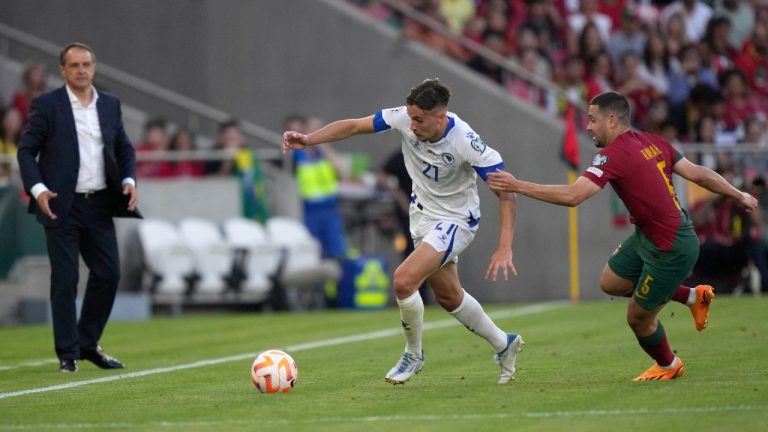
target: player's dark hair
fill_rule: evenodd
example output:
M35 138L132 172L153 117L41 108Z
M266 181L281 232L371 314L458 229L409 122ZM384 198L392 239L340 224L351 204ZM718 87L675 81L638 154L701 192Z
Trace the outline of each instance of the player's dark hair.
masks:
M630 106L626 97L620 93L609 91L595 96L589 104L597 106L602 114L614 114L621 124L629 125L630 119Z
M83 50L88 51L91 55L91 59L95 64L96 60L95 53L91 47L83 43L77 42L73 42L64 47L61 51L59 57L60 65L64 67L66 60L66 56L69 51L74 48Z
M414 105L424 110L431 110L437 107L447 107L451 93L449 88L441 83L437 78L433 79L427 79L417 86L411 89L409 94L406 99L406 105Z

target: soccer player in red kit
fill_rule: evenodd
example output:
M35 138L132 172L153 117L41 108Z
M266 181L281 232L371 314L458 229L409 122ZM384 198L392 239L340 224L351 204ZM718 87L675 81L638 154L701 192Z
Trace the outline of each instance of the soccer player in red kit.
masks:
M758 204L754 197L733 187L721 176L710 169L690 162L660 136L632 130L629 122L631 109L625 96L615 92L605 92L590 101L588 130L599 150L591 164L572 185L542 185L519 180L507 172L499 171L489 175L488 185L496 192L514 192L553 204L574 207L599 192L609 182L629 211L636 231L617 247L602 272L599 283L602 290L609 295L629 297L627 320L641 347L656 363L638 377L636 381L676 379L684 375L683 361L674 355L668 343L664 328L656 316L670 299L688 305L692 313L697 331L703 330L707 325L710 302L715 298L712 286L702 285L692 288L681 285L696 262L699 251L699 244L687 212L680 206L672 182L672 173L677 174L711 191L734 199L748 211L753 211Z

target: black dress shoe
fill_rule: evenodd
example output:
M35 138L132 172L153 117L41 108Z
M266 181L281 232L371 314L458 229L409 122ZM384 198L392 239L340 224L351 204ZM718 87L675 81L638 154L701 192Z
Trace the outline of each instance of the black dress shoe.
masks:
M81 359L89 360L99 367L103 369L119 369L125 367L122 363L116 359L104 353L101 347L97 346L95 350L81 350Z
M76 360L72 359L62 359L61 358L60 363L59 371L63 373L76 372L78 371L77 362Z

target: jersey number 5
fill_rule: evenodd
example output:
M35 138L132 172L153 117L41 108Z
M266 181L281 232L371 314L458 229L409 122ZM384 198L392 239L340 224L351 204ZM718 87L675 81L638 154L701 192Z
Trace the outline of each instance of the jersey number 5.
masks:
M433 165L425 162L426 166L426 168L422 171L425 176L435 181L439 181L439 171L438 166Z
M663 169L666 167L666 162L662 160L657 163L657 167L659 171L664 179L668 189L669 193L675 204L678 209L681 208L677 198L674 192L674 189L670 178L668 178Z

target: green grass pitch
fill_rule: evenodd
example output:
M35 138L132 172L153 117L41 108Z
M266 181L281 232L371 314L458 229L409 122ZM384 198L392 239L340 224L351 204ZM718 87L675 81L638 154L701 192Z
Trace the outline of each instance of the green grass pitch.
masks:
M502 329L521 333L527 343L518 360L518 379L506 385L496 385L498 370L489 344L464 329L447 312L431 307L426 310L424 341L426 360L424 370L402 387L385 384L383 376L399 357L404 345L397 311L333 311L290 313L194 315L174 319L160 318L145 322L110 323L101 344L128 366L122 371L103 371L84 361L76 374L60 374L52 354L52 332L48 326L0 327L0 431L390 431L763 431L768 429L768 298L720 296L714 302L708 330L696 333L687 307L670 303L660 314L674 350L685 361L686 373L680 381L636 383L630 380L652 364L637 344L625 322L625 300L535 305L492 305L487 308ZM249 367L256 353L271 348L286 349L298 363L299 377L297 387L287 394L259 394L249 379Z

